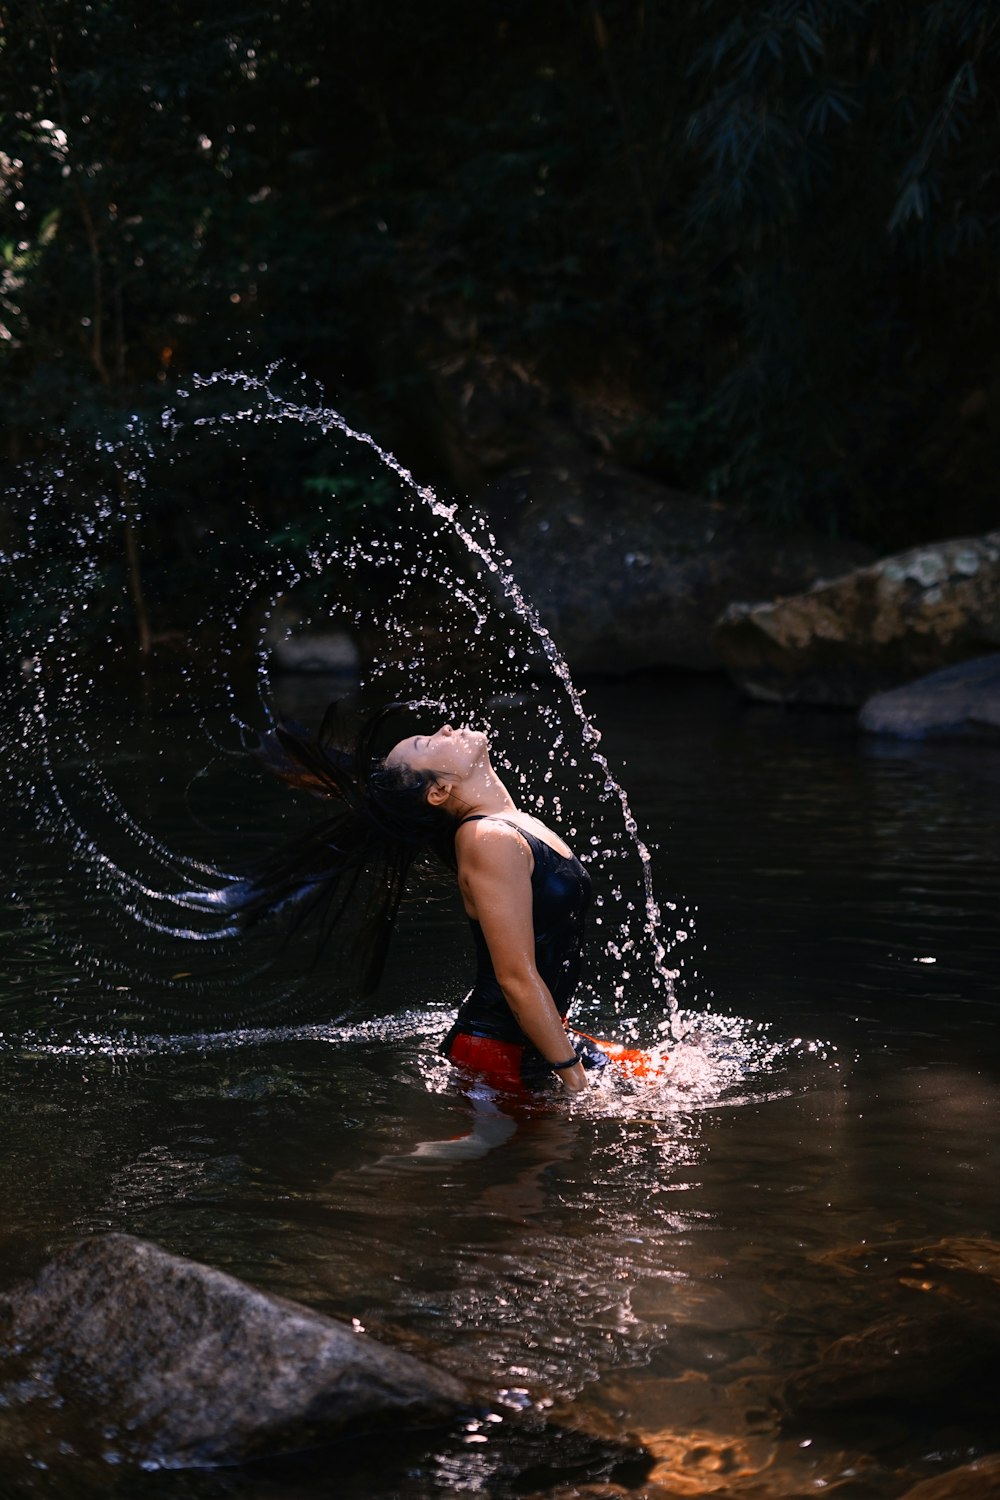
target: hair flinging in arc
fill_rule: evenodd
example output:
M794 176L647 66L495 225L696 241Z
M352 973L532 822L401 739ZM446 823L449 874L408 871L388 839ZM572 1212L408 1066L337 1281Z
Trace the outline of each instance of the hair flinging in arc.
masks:
M335 804L335 809L316 825L259 858L223 889L206 894L198 903L224 914L229 931L238 931L276 913L289 912L295 927L316 916L321 924L321 946L326 944L366 884L357 929L350 947L350 956L358 965L361 994L368 994L378 986L410 866L421 851L431 846L446 862L453 863L454 821L426 800L433 773L387 764L374 750L387 717L412 706L393 702L365 721L351 749L343 749L339 705L332 703L315 734L290 721L275 719L248 752L273 775L291 787Z

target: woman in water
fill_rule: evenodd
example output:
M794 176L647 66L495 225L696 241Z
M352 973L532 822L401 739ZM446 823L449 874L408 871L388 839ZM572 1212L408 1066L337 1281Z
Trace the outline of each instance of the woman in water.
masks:
M409 866L421 849L430 846L456 871L476 950L476 980L441 1048L454 1063L500 1088L521 1093L555 1078L571 1094L587 1087L587 1068L603 1067L607 1057L586 1037L570 1038L563 1023L580 974L584 921L591 893L588 873L561 839L535 817L519 809L491 763L486 734L451 724L400 740L382 757L372 753L376 737L393 705L370 721L353 756L334 745L334 707L315 737L281 723L262 738L256 753L273 773L292 784L339 803L336 814L262 861L247 877L196 901L232 912L238 927L292 903L307 910L327 902L326 925L340 922L366 873L371 880L362 928L363 992L376 988Z
M486 734L445 724L430 736L414 736L397 743L385 757L384 769L426 777L426 803L453 818L455 862L460 892L472 929L477 961L476 981L442 1047L452 1061L515 1090L554 1073L566 1090L575 1093L587 1086L586 1071L563 1023L580 973L584 920L590 897L590 877L562 840L535 817L519 809L491 764Z

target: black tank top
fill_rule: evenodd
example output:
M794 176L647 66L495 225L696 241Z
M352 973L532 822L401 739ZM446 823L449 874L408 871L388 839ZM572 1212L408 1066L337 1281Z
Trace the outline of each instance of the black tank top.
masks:
M511 820L495 818L509 824L526 840L535 860L531 876L535 962L540 976L549 989L561 1017L565 1017L580 975L585 918L591 895L591 880L584 866L572 855L564 855ZM474 987L461 1006L455 1024L445 1044L445 1049L457 1031L530 1046L528 1039L517 1024L495 976L491 956L479 922L469 918L476 955L476 973ZM462 821L478 821L489 815L475 815Z

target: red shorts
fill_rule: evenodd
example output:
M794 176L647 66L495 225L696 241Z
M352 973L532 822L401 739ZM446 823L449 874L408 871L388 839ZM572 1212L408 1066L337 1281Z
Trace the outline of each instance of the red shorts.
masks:
M522 1045L496 1039L457 1032L448 1049L447 1056L453 1064L473 1071L491 1086L507 1092L523 1094L529 1092L522 1075L522 1065L526 1048Z
M535 1064L526 1079L524 1072L526 1046L458 1031L447 1045L446 1054L452 1063L475 1073L491 1086L505 1092L524 1095L533 1093L552 1081L554 1074L545 1068L544 1059L539 1062L537 1053L530 1049ZM609 1065L613 1071L629 1079L654 1079L666 1074L668 1059L666 1055L626 1047L620 1044L574 1030L568 1033L567 1040L578 1052L585 1068L592 1069Z

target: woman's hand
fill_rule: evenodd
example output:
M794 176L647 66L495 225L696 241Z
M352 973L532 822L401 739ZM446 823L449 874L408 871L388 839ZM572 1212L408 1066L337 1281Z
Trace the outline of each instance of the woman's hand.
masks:
M567 1092L574 1094L586 1089L589 1082L586 1071L579 1061L573 1067L557 1070L556 1075Z

